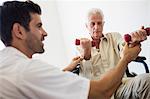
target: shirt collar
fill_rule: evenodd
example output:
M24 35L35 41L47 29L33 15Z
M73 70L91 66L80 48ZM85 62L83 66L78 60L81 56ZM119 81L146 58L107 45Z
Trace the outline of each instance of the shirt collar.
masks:
M4 49L3 50L8 53L18 55L25 58L29 58L27 56L17 49L14 47L10 46L8 47L7 47Z
M102 34L101 40L106 40L107 42L108 38L105 36L107 35Z
M102 42L102 40L108 41L108 39L106 35L102 34L102 37L100 38ZM88 38L92 40L92 38L90 37Z

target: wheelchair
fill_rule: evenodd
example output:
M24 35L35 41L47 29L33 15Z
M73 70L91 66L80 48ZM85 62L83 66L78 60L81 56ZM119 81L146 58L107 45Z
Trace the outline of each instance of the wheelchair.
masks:
M140 56L136 58L137 59L132 61L134 62L143 64L141 65L144 66L145 73L149 73L149 69L147 63L145 62L146 58L147 57ZM126 73L127 77L134 77L138 75L134 72L130 72L128 67L126 70Z
M146 57L140 56L138 56L135 61L134 59L133 62L142 63L144 67L145 71L145 73L149 73L149 69L148 66L145 61L146 59ZM126 73L127 77L133 77L137 76L137 74L133 72L130 72L128 67L127 66ZM80 64L79 63L73 71L72 69L72 72L78 75L79 75L80 68Z

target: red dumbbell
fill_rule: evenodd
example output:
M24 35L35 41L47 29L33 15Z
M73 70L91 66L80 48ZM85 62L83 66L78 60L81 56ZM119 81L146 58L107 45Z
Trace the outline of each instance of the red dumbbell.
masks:
M75 40L75 45L80 45L80 40L78 39ZM91 41L92 47L96 46L95 42L93 41Z
M129 34L125 34L124 36L124 40L127 42L131 41L131 36ZM150 27L148 27L144 29L146 32L148 37L150 34Z

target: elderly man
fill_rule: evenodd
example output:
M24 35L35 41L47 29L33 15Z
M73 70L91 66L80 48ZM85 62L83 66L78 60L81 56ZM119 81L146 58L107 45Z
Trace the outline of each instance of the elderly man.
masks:
M115 67L118 62L119 62L124 41L119 33L103 33L104 20L104 16L102 11L101 10L97 8L92 8L87 15L87 18L86 27L89 32L90 36L90 38L81 38L81 45L77 47L79 51L84 58L84 59L81 63L81 67L79 75L87 78L91 80L96 80L100 79L103 74L108 71ZM129 80L126 80L129 78L124 78L122 81L122 83L115 93L115 99L149 99L150 97L150 74L143 74ZM132 33L131 36L132 40L131 42L133 47L135 43L133 42L140 42L146 39L146 31L143 29L141 29L137 31ZM91 47L91 39L94 43L95 42L96 47ZM117 85L113 85L109 90L116 88ZM110 74L112 73L110 72L109 72Z

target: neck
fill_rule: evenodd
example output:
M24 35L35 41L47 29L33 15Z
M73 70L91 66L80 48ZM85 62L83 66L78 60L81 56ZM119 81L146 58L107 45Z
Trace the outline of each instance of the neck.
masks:
M33 53L27 49L22 45L18 44L19 45L15 44L17 45L13 44L12 43L12 47L13 47L19 50L20 51L29 58L32 58Z
M99 49L99 45L101 40L99 39L93 40L95 43L97 49Z

